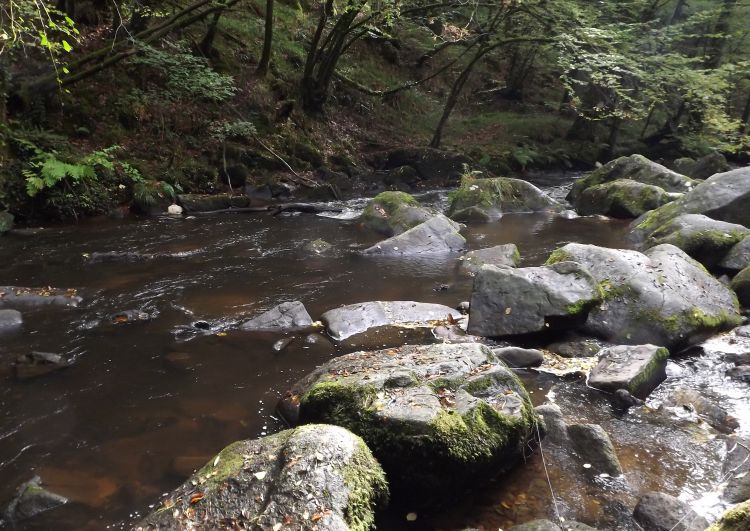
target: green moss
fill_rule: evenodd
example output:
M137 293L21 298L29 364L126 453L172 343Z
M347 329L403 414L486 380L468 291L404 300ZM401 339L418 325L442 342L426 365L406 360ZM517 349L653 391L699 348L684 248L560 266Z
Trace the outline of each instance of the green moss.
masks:
M491 208L499 206L504 203L516 204L522 202L523 197L513 180L506 178L477 178L470 174L462 176L460 187L449 194L450 205L448 211L450 215L470 207Z
M347 503L344 514L349 529L353 531L368 531L374 527L374 513L378 507L387 504L389 493L389 487L384 473L380 465L374 458L369 449L361 439L357 437L358 441L354 453L342 474L349 491Z
M376 391L374 387L359 385L349 385L337 381L316 383L311 389L300 398L300 402L301 422L306 422L307 417L316 420L322 419L328 423L345 427L362 436L361 430L362 424L375 405Z
M626 285L617 286L613 286L610 279L604 279L603 281L599 282L598 287L602 301L606 301L611 300L622 297L627 293L628 289Z
M666 361L669 357L671 352L666 348L663 347L658 349L655 357L644 369L638 376L631 381L627 390L638 397L638 391L646 384L655 378L655 373L663 368Z
M230 445L225 448L214 458L213 458L196 473L196 477L207 478L206 483L206 488L218 485L222 483L228 478L237 473L242 467L244 462L243 453L244 444L241 440ZM218 456L218 462L215 461Z
M561 248L558 248L551 253L545 263L545 265L552 265L559 262L574 261L574 257L569 253Z
M734 507L726 512L719 520L705 531L747 531L750 527L750 499Z

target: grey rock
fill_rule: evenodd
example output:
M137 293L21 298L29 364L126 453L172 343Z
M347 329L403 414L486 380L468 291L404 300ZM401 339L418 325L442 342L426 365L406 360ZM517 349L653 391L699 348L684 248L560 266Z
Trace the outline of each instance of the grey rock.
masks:
M730 369L725 373L731 378L745 382L750 383L750 365L739 365Z
M600 353L600 362L591 370L588 380L589 386L613 393L620 389L624 389L636 397L644 399L666 378L666 367L670 352L665 348L652 345L622 345L603 349Z
M167 495L161 506L135 526L136 530L225 529L228 522L252 522L252 528L271 529L289 517L293 519L291 529L310 529L314 526L324 531L366 530L374 527L374 512L387 502L388 489L383 472L361 439L341 427L325 425L308 425L262 438L236 442L227 447L182 485ZM313 515L322 516L313 523L310 519Z
M621 388L615 391L613 397L616 405L622 408L627 409L631 407L636 407L641 406L645 404L644 400L642 400L634 396L627 389Z
M674 199L661 187L642 183L627 179L621 179L605 183L586 188L577 198L575 205L579 215L591 215L598 214L620 218L635 218L649 211L659 207Z
M303 250L309 253L318 255L327 253L332 247L332 245L324 240L320 239L316 239L305 243L303 246Z
M75 289L66 290L55 288L34 288L11 286L0 286L0 309L4 306L13 306L17 305L26 306L35 306L54 305L75 307L83 300L77 293Z
M623 472L613 445L608 435L599 424L573 424L568 426L568 433L574 449L584 464L590 464L592 472L597 475L604 473L614 476L620 476Z
M466 241L459 232L460 225L440 214L398 235L382 241L363 251L365 255L409 256L445 254L461 251L465 247Z
M20 311L9 309L0 309L0 333L8 332L20 328L23 323L23 317Z
M719 263L720 267L733 271L739 271L749 266L750 266L750 236L743 239L734 245Z
M750 352L730 352L724 354L724 360L728 362L739 366L744 365L750 365Z
M14 222L14 216L6 211L0 211L0 236L8 232L13 228Z
M513 346L507 347L493 348L492 350L495 355L507 365L512 368L538 367L544 362L544 356L541 351L534 349L527 349Z
M545 442L550 442L559 445L563 445L569 441L567 426L560 408L557 404L551 403L546 403L535 408L536 413L544 419L545 429Z
M360 221L365 227L390 237L404 232L430 219L435 216L435 212L420 205L411 195L401 192L388 191L381 193L368 203L360 217Z
M695 179L706 179L718 173L729 171L730 167L725 157L721 153L713 152L694 161L690 164L685 162L680 162L681 167L685 170L683 173ZM677 165L681 159L677 159L674 164Z
M551 326L550 319L561 318L585 318L587 310L599 301L599 291L596 281L580 265L573 263L559 263L549 266L515 269L505 267L483 266L474 278L468 329L469 333L482 336L500 336L543 331Z
M3 513L4 518L8 521L12 523L20 522L32 518L41 513L58 507L67 503L69 501L64 497L48 491L41 486L41 480L38 475L24 483L17 489L16 494Z
M17 357L13 365L13 373L17 379L22 380L33 378L69 367L72 363L58 354L34 351Z
M629 250L618 250L580 244L569 244L552 253L548 262L565 261L576 261L594 277L603 293L603 302L590 311L583 329L590 334L618 344L652 344L669 348L695 343L717 332L737 326L741 320L734 295L699 264L679 249L670 245L659 245L643 253Z
M240 328L247 331L268 332L284 332L301 331L309 329L313 325L313 321L302 303L298 301L289 301L281 304L243 323Z
M693 411L704 421L710 426L723 433L731 433L739 427L739 423L737 419L731 415L723 408L717 404L715 400L710 397L705 395L698 391L684 387L678 387L671 391L662 404L663 407L677 407Z
M743 337L750 338L750 325L744 325L746 326L742 326L735 329L735 334L738 336Z
M471 275L476 274L483 265L505 266L510 267L517 267L520 261L520 255L515 244L505 244L483 249L476 250L466 253L463 257L459 258L459 265L462 272Z
M660 492L649 492L641 497L633 513L635 519L645 530L652 531L704 531L708 526L708 522L693 511L689 504L681 501L674 497Z
M722 496L728 503L740 503L750 499L750 450L750 441L729 437L726 441L727 456L723 466L723 477L727 478L722 490Z
M587 357L594 357L599 353L604 346L603 342L597 339L572 335L567 338L553 343L547 346L546 349L560 356L568 358Z
M730 285L732 290L734 290L741 305L746 308L750 307L750 265L737 274L732 280Z

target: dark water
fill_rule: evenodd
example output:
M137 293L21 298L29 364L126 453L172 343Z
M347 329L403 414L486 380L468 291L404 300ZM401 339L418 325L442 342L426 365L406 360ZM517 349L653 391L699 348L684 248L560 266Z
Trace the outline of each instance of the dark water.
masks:
M71 499L73 503L42 515L25 525L29 529L81 529L126 528L216 452L236 439L256 437L285 427L274 416L274 404L290 384L338 352L324 336L299 338L280 354L271 347L280 336L237 331L237 323L284 300L300 299L314 318L333 306L369 300L416 300L454 305L469 298L471 280L458 274L455 257L412 260L362 257L355 253L378 239L352 220L306 215L271 217L261 213L180 219L94 220L77 225L48 228L35 235L12 235L2 239L0 285L75 287L84 300L78 308L49 307L24 310L24 331L0 339L0 500L10 498L16 486L38 473L48 488ZM548 455L548 471L561 515L604 524L611 499L632 505L637 494L654 488L697 496L711 488L716 466L698 451L720 444L686 426L686 437L675 437L673 425L634 416L613 418L607 402L578 382L528 373L524 377L538 404L551 392L572 419L600 422L611 433L627 471L626 480L588 479L575 466ZM550 489L539 453L513 473L437 512L422 515L412 527L453 529L471 525L491 529L552 514ZM625 223L594 218L567 219L551 214L518 214L504 216L499 222L471 227L465 231L471 249L511 242L518 244L525 265L541 264L551 249L568 241L623 247ZM59 353L76 362L69 369L26 381L14 381L8 368L15 356L32 350ZM88 254L105 251L130 251L161 256L135 263L89 263ZM140 310L151 315L149 322L114 324L110 316L124 310ZM314 256L300 249L305 242L321 237L335 246L328 256ZM398 508L383 516L380 529L395 529L406 525ZM200 319L209 322L211 330L198 330L191 325ZM444 194L433 194L424 201L444 203ZM644 433L651 439L644 451Z

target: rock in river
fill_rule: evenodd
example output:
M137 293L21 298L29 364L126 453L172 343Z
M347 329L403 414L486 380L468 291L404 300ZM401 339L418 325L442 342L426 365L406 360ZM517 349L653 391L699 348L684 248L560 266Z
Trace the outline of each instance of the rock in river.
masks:
M9 309L0 309L0 333L11 331L20 328L23 323L23 317L20 311Z
M392 349L356 352L335 358L321 366L294 386L280 406L286 417L294 417L296 409L299 422L330 422L346 427L361 436L384 467L392 487L413 493L452 496L458 489L506 470L517 463L525 446L535 434L537 419L527 393L518 378L484 345L466 344L407 345Z
M383 471L361 439L343 428L324 425L308 425L262 438L236 442L227 447L182 485L168 495L161 506L136 526L136 530L227 529L318 529L322 531L365 531L374 527L374 512L387 501L388 490Z
M379 194L372 200L368 204L360 217L360 222L370 229L389 237L400 234L432 218L436 214L428 209L420 206L416 199L406 192L388 191Z
M610 438L604 429L599 424L573 424L568 426L568 434L576 452L585 465L590 465L590 470L597 475L603 473L613 476L620 476L623 472Z
M459 258L460 268L462 272L470 275L475 275L483 265L505 266L510 267L517 267L521 258L518 249L515 244L505 244L487 248L470 251L463 256Z
M725 512L719 520L705 531L747 531L750 527L750 500L736 506Z
M636 397L644 399L666 378L666 367L669 351L665 348L652 345L641 345L637 346L623 345L603 349L600 353L600 361L590 372L588 383L592 387L613 393L619 389L624 389Z
M439 214L420 224L398 235L382 241L363 251L365 255L412 256L425 255L446 254L463 250L467 241L459 233L460 225L441 214Z
M312 327L313 322L307 311L302 303L298 301L289 301L281 304L243 323L240 328L247 331L266 332L287 332L307 330Z
M577 198L575 203L576 211L581 215L589 215L598 214L620 218L635 218L650 210L657 208L671 201L672 197L663 189L657 186L641 183L627 179L620 179L615 181L588 187Z
M544 355L540 350L515 347L507 347L493 348L493 353L502 361L511 368L515 368L538 367L544 362Z
M669 495L658 492L649 492L641 497L634 511L634 517L644 530L653 531L704 531L709 523L692 510L689 504Z
M62 496L53 493L48 491L41 486L41 480L37 475L34 478L24 483L17 489L15 497L8 505L3 514L4 519L13 524L33 517L40 513L60 506L65 504L69 501ZM3 523L0 519L0 527Z
M30 306L57 305L76 307L82 300L75 289L69 289L65 290L51 287L39 288L18 287L10 286L0 286L0 307L17 305Z
M18 357L13 365L13 371L16 378L22 380L36 377L69 367L72 363L58 354L34 351Z

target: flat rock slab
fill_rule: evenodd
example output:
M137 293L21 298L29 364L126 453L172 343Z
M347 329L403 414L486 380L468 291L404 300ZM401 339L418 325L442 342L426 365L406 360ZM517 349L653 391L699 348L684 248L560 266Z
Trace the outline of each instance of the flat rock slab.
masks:
M24 306L33 306L54 305L75 307L82 301L81 297L77 295L77 289L62 289L49 287L41 288L16 287L12 286L0 286L0 307L21 305Z
M656 531L704 531L708 526L708 522L693 511L689 504L667 494L658 492L650 492L641 497L634 511L634 519L645 529Z
M488 248L470 251L463 256L459 258L459 266L462 272L469 275L474 275L480 270L483 265L488 265L514 267L518 266L521 258L518 249L515 244L505 244Z
M624 389L636 397L644 399L666 378L666 368L669 352L666 348L653 345L622 345L603 349L600 353L600 361L590 372L588 383L592 387L613 393L619 389Z
M367 530L374 527L374 512L387 501L388 489L383 472L361 439L345 429L336 426L308 425L262 438L236 442L226 448L182 485L169 494L157 509L136 526L137 530L228 529L315 529L332 531Z
M602 290L603 301L590 311L583 329L588 333L617 344L652 344L669 348L683 346L699 341L717 332L737 326L741 321L735 296L729 289L711 275L698 263L678 248L666 244L653 247L644 253L628 250L619 250L580 244L569 244L552 253L548 262L565 261L576 261L592 275Z
M585 316L588 309L599 301L600 293L596 281L579 264L568 262L547 266L515 269L505 267L483 266L475 277L470 305L469 333L486 337L514 335L541 331L552 327L555 318L573 319Z
M298 301L289 301L281 304L243 323L240 328L247 331L268 332L282 332L303 331L311 328L314 323L302 303Z
M719 263L720 267L733 271L739 271L750 265L750 236L743 239L732 247L729 251Z
M464 250L466 243L465 238L459 233L460 227L457 223L440 214L402 233L373 245L362 252L366 255L411 256L447 254Z
M485 346L474 344L438 344L422 346L406 345L400 348L357 352L332 359L296 384L281 403L280 408L286 417L303 422L330 422L346 427L362 437L385 469L392 487L416 495L453 495L457 489L495 475L515 465L523 453L524 447L536 433L536 416L526 391L518 378ZM446 493L445 484L452 485Z

